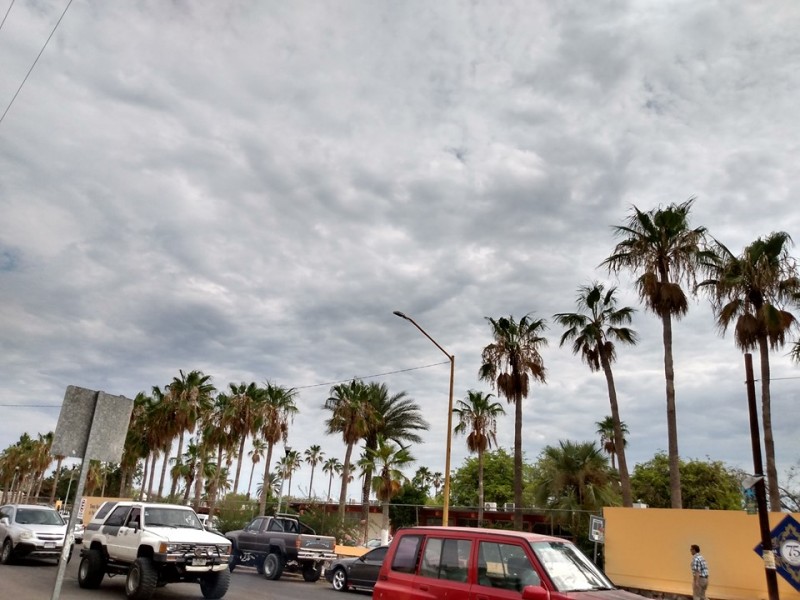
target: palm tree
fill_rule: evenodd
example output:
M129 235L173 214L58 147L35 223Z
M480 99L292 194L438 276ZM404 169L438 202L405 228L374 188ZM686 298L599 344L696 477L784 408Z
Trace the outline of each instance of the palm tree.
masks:
M431 483L434 488L434 497L439 497L439 490L443 484L443 474L440 472L434 472L431 477Z
M261 424L261 410L260 406L263 400L264 390L254 382L247 384L243 382L239 384L229 383L229 390L230 403L229 407L233 434L239 442L236 468L233 487L234 492L238 492L242 466L245 456L244 449L245 443L249 436L254 435Z
M250 456L252 461L251 473L250 474L247 491L247 497L250 497L253 476L256 466L260 461L263 458L267 445L261 438L254 438L252 442L252 449L248 452L248 456Z
M744 352L759 349L760 361L764 444L767 468L767 483L771 510L779 512L781 508L771 413L769 351L784 346L789 331L798 319L784 308L787 304L800 298L800 281L795 260L788 254L792 239L786 232L775 232L759 239L747 246L739 257L734 256L723 244L715 245L715 257L706 264L711 277L697 286L709 290L719 330L724 334L730 325L735 324L734 343Z
M311 466L311 474L308 498L310 500L313 493L313 483L316 466L324 461L324 453L321 449L321 445L313 445L304 451L305 458L305 462Z
M377 449L377 440L381 436L401 446L422 443L422 439L417 432L427 430L429 425L422 415L419 405L403 391L391 395L386 385L373 382L368 385L367 392L371 418L366 421L367 430L364 435L365 450ZM364 538L368 537L369 500L372 477L372 460L367 460L364 464L365 468L362 491L361 520L365 523Z
M648 308L661 319L664 350L664 362L666 390L668 442L668 454L670 462L670 492L672 508L682 508L674 377L672 318L679 319L688 312L688 300L680 284L685 280L693 284L698 267L710 254L704 250L706 230L703 226L691 229L689 225L689 215L694 199L684 202L643 212L634 206L631 215L625 225L614 227L615 233L621 239L610 256L602 263L611 271L617 273L624 268L640 275L635 283L640 297Z
M260 417L261 427L259 433L267 445L267 452L265 462L265 470L262 485L262 490L269 490L270 480L270 466L274 445L280 442L286 443L290 424L298 410L295 401L298 392L293 388L288 388L267 382L263 394L263 401L260 406L262 411ZM266 493L262 493L259 503L259 514L265 514L266 508Z
M377 441L377 448L367 448L367 455L372 464L372 471L377 473L372 480L372 487L382 504L383 525L381 535L382 544L388 543L388 538L390 522L389 517L389 506L391 499L399 493L406 479L401 469L415 460L410 454L406 448L396 446L380 435Z
M633 345L637 344L637 333L624 325L630 324L634 309L630 307L617 308L615 296L616 288L612 287L606 291L602 283L594 282L590 285L578 287L577 305L580 312L555 314L554 318L559 324L566 328L560 340L560 346L571 340L573 354L580 354L592 372L602 369L605 376L614 430L615 451L619 461L620 482L624 507L632 507L631 483L624 448L624 441L615 385L611 365L617 356L614 341L621 343Z
M368 387L362 381L354 379L351 383L334 385L331 389L329 397L324 404L324 408L331 411L331 417L326 420L326 431L330 434L340 433L346 446L345 458L343 463L342 478L338 510L340 523L344 523L347 495L347 491L350 475L352 450L355 444L365 436L368 431L368 424L373 417L371 405L368 397Z
M465 400L458 400L453 412L458 418L458 423L453 431L458 435L463 434L467 436L466 442L469 451L478 455L478 527L482 526L483 521L484 501L483 461L485 451L498 443L496 437L497 417L506 414L501 404L491 400L493 395L470 389Z
M290 450L281 461L285 461L285 471L288 477L287 505L288 507L288 500L291 496L292 481L293 473L300 469L302 465L302 458L300 452L296 450Z
M427 497L433 477L433 475L428 467L423 466L418 468L412 480L412 484L416 487L424 491Z
M611 478L606 460L602 456L600 449L591 442L578 443L570 441L561 441L558 446L548 446L544 449L538 462L537 476L534 482L534 493L537 505L559 511L571 527L574 535L578 534L580 513L599 512L605 506L616 506L619 501L615 491L610 484Z
M612 416L608 415L601 421L595 423L597 427L596 433L600 436L600 440L602 448L609 455L612 469L616 469L616 465L615 458L617 454L616 450L617 446L615 440L615 424ZM620 421L620 429L623 435L623 447L627 447L627 439L624 438L629 432L627 425L624 421Z
M343 466L337 457L330 457L323 463L322 470L325 473L329 474L329 484L327 496L327 501L330 502L331 496L331 491L333 479L335 474L342 474Z
M178 377L174 377L172 381L167 387L166 399L172 410L172 430L177 433L179 440L175 458L176 466L181 465L184 437L185 432L194 433L196 423L199 419L202 412L209 410L212 404L212 398L215 388L211 383L211 377L197 370L190 371L187 375L181 369ZM170 496L175 496L180 478L173 478L170 492ZM168 449L165 458L165 464L168 454Z
M528 396L530 378L545 383L546 370L539 349L547 344L547 340L540 335L546 327L544 319L530 319L530 315L526 315L517 323L512 316L497 319L487 318L491 328L494 341L483 349L479 375L480 379L487 381L510 403L515 404L514 475L514 498L515 502L514 529L522 529L523 470L522 443L522 400Z

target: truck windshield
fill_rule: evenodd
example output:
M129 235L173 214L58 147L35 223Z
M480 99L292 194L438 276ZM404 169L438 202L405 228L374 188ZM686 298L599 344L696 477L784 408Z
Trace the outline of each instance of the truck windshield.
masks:
M144 526L156 527L160 526L165 527L203 529L202 525L194 512L190 510L165 508L145 507L145 517Z
M563 592L608 589L613 589L613 585L601 571L581 552L573 544L563 541L551 541L547 542L531 542L531 547L557 589Z

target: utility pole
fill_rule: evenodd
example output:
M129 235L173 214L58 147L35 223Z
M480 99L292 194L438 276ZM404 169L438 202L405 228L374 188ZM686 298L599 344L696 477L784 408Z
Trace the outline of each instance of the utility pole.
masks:
M754 467L754 474L758 479L754 486L756 498L761 537L761 542L769 600L779 600L779 596L774 553L772 547L766 497L766 487L763 470L759 425L753 371L752 357L751 353L745 353L746 386L750 421L751 438Z

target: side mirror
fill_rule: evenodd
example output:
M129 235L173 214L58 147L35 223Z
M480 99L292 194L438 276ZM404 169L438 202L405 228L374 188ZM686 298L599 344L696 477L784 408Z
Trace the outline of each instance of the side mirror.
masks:
M522 596L522 600L548 600L550 596L549 592L544 588L540 586L536 585L530 585L523 588L521 598Z
M8 517L4 517L0 519L0 524L7 526L10 524L10 521Z

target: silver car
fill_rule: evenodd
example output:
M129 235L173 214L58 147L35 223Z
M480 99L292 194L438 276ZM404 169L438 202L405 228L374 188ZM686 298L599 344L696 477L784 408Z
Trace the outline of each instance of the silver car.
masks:
M36 505L11 504L0 507L0 542L3 546L0 550L0 563L7 564L18 558L28 557L35 558L58 558L65 542L67 524L54 508Z

